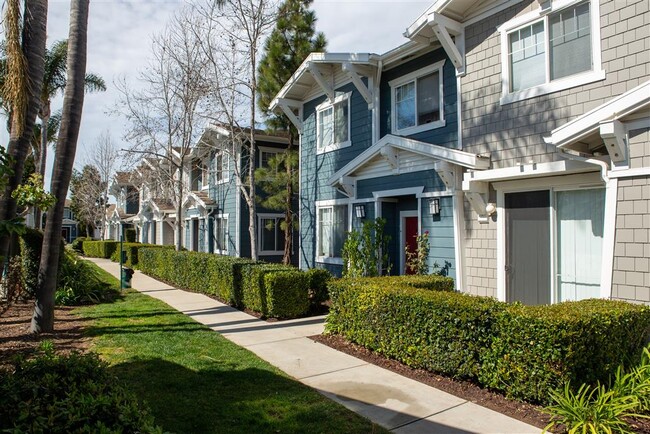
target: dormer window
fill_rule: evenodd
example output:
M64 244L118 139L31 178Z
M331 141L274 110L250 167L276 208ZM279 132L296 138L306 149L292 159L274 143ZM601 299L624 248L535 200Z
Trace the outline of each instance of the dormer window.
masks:
M317 149L318 153L322 153L349 146L351 145L350 136L350 93L337 96L333 102L327 101L317 107Z
M444 60L389 82L392 94L393 134L408 135L440 127L445 125L443 105L443 72Z

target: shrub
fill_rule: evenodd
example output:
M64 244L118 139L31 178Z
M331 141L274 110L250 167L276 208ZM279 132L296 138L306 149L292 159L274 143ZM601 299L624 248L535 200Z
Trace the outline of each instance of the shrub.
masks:
M72 241L71 246L72 249L81 254L83 254L83 242L92 240L91 238L85 237L77 237Z
M168 245L167 246L151 244L133 243L122 243L122 251L124 251L126 256L125 260L124 265L128 267L135 267L138 265L139 259L138 253L141 248L161 248L174 249L174 246ZM110 259L114 262L120 262L119 249L119 245L118 243L117 250L112 254Z
M97 432L111 433L128 432L153 433L162 432L160 428L156 427L148 409L138 403L135 397L109 373L106 363L100 361L96 355L90 354L83 355L75 353L63 356L55 355L49 352L29 361L19 360L12 369L0 371L0 394L3 398L3 404L0 408L0 432L21 432L76 433Z
M38 273L40 265L41 252L43 239L43 233L37 229L29 228L25 228L25 232L21 234L19 242L20 248L21 264L23 280L23 287L27 295L31 298L35 296L38 283ZM60 246L60 252L59 267L64 256L64 244L62 239Z
M495 337L485 355L480 377L481 382L491 388L504 391L510 396L534 402L548 403L550 391L558 389L568 382L573 385L606 383L620 364L629 364L632 360L636 361L643 348L650 329L650 308L619 301L591 299L543 306L508 305L495 319L494 331Z
M332 274L327 270L319 268L313 268L306 271L306 273L309 279L309 301L312 306L317 306L326 301L329 300L329 294L327 286L329 282L332 278Z
M415 368L422 368L456 377L475 379L478 375L483 354L488 347L492 336L493 317L503 308L503 304L489 298L476 297L448 291L436 291L417 289L404 284L405 278L390 277L370 279L344 279L332 280L329 285L330 297L332 303L326 326L326 331L340 334L351 340Z
M215 295L227 303L238 306L242 305L242 276L241 267L255 262L248 259L216 255L208 253L189 252L185 251L178 252L172 249L148 248L143 248L138 251L138 267L145 273L179 287L205 293L211 295Z
M84 261L79 259L72 251L65 251L60 265L59 274L59 279L55 296L55 300L56 304L69 305L77 305L95 303L113 299L117 295L117 291L99 277L97 275L91 265Z
M124 241L128 243L135 243L136 241L136 233L135 229L131 228L126 228L124 231Z
M397 286L402 285L420 289L423 289L437 291L454 291L454 280L451 278L433 274L434 275L414 275L392 276L387 276L371 278L365 278L364 281L375 282L380 285Z
M89 257L102 258L109 259L118 248L120 242L112 240L108 240L104 241L85 241L81 244L85 255Z
M304 273L294 267L277 264L251 264L243 268L242 285L244 306L261 314L265 317L296 317L306 313L309 308L308 290L309 282L309 277Z

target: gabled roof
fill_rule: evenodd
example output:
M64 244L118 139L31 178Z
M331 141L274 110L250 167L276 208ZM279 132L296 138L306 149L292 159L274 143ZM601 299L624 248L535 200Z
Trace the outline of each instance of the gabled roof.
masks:
M209 196L206 192L200 191L190 191L183 202L183 207L187 207L190 201L194 201L198 205L203 208L210 208L216 206L216 202L212 199Z
M609 121L617 121L638 112L647 112L650 117L650 80L618 96L569 122L553 130L549 136L543 139L547 144L551 144L559 148L565 148L595 133L599 132L601 123Z
M462 151L394 135L387 135L360 154L328 179L327 183L334 186L344 177L354 176L356 172L367 166L379 157L390 160L393 165L399 168L399 152L394 151L404 151L415 155L420 159L424 157L431 160L440 161L473 169L487 169L490 162L488 158Z

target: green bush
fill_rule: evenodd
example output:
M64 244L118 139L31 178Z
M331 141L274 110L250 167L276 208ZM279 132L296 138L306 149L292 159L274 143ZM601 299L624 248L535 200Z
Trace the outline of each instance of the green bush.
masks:
M265 317L277 317L284 318L295 317L305 314L309 308L309 300L308 296L309 278L305 273L293 267L279 264L251 264L243 268L242 285L244 306L261 314Z
M40 265L41 252L43 239L43 233L37 229L29 228L25 228L25 232L20 235L19 243L20 247L21 265L23 282L23 287L27 294L31 297L35 296L38 283L38 273ZM64 244L61 240L60 251L60 257L59 261L60 266L64 256ZM60 272L59 277L60 280Z
M327 270L319 268L313 268L306 271L306 273L309 279L309 301L312 306L318 306L329 299L329 294L327 285L332 278L332 274Z
M126 228L124 231L124 241L128 243L135 243L136 241L136 233L135 229L131 228Z
M72 241L71 245L72 249L81 254L83 254L83 242L86 241L90 241L91 239L92 238L84 237L77 237Z
M108 240L104 241L84 241L82 244L83 251L85 255L89 257L109 259L118 248L120 242L112 240Z
M55 303L61 305L78 305L96 303L113 299L117 296L118 292L102 279L98 276L90 264L78 258L74 252L70 251L65 251L60 264L58 284L55 294Z
M348 339L415 368L422 368L460 378L475 379L479 372L483 355L489 345L492 335L493 317L505 306L490 298L476 297L449 291L436 291L417 289L404 284L405 279L398 278L333 279L329 284L330 298L332 303L326 326L326 331L343 335Z
M606 383L620 365L637 361L650 331L650 308L621 301L591 299L543 306L507 305L494 320L494 339L485 355L479 380L488 387L503 391L510 396L534 402L548 403L550 391L560 389L566 383L577 386L583 384L593 385L597 382Z
M174 249L174 246L168 245L165 246L161 245L150 244L134 243L128 243L124 242L126 243L122 243L122 251L126 252L126 257L124 265L128 267L137 267L139 260L138 253L141 248L161 248ZM119 243L116 251L112 254L110 259L114 262L120 262L119 249Z
M183 251L179 252L172 249L148 248L143 248L138 251L138 267L145 273L181 288L188 289L216 296L227 303L238 306L242 306L242 292L241 288L242 276L242 267L255 262L248 259L217 255L205 253Z
M0 370L0 395L4 401L0 408L0 431L9 432L88 433L92 432L113 433L131 432L148 433L161 433L161 429L155 426L153 418L145 407L139 404L134 394L129 391L108 371L106 363L101 361L96 355L90 354L83 355L75 353L63 356L47 353L29 361L19 360L12 369Z
M360 278L368 282L373 282L380 285L393 286L404 286L435 291L454 291L454 280L451 278L433 274L434 275L414 275L392 276L387 276L367 278Z

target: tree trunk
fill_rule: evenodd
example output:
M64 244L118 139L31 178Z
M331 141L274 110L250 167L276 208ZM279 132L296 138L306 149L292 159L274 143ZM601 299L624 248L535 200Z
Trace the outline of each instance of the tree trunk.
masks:
M9 220L15 217L17 205L11 194L21 182L23 174L26 155L31 145L35 120L40 106L40 94L44 73L47 14L48 4L47 0L35 0L25 2L23 34L22 35L22 50L26 60L28 80L29 85L26 111L23 126L17 123L18 116L12 116L10 138L7 151L13 160L13 172L0 199L0 220ZM10 236L6 234L0 237L0 257L7 257L10 243ZM22 130L22 134L18 133Z
M47 156L48 138L48 126L50 115L50 106L48 102L47 104L41 104L40 114L41 122L41 134L40 153L37 168L38 173L42 176L43 183L45 183L45 176ZM34 212L35 220L35 228L42 229L42 211L36 207Z
M182 207L184 189L183 186L183 166L184 162L182 158L179 171L179 192L178 201L176 209L176 219L175 223L176 229L176 245L175 247L176 251L180 251L182 248L182 229L183 224L182 217L183 205Z
M71 0L67 66L67 83L64 94L63 111L57 145L53 173L50 190L57 200L55 204L49 211L44 234L35 305L31 326L32 333L51 332L54 327L54 296L56 288L60 250L62 224L65 202L71 177L75 156L84 100L84 84L86 65L87 41L87 29L89 0Z
M293 224L292 203L293 195L293 184L292 180L293 176L293 170L291 158L291 154L293 147L293 143L294 139L293 134L290 130L289 137L289 141L286 153L287 157L285 161L285 167L287 176L285 205L285 227L284 231L285 239L284 247L283 264L288 265L291 263L291 259Z

